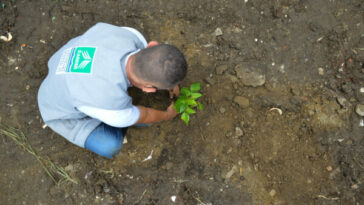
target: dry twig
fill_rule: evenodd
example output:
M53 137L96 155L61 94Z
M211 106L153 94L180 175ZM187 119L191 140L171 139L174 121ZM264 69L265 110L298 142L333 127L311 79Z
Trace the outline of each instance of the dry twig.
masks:
M338 200L341 198L335 197L330 198L323 195L317 195L318 198L321 198L329 200Z
M0 124L0 134L4 135L12 139L12 140L26 151L35 157L49 177L51 178L54 183L58 185L61 184L66 181L69 181L73 183L77 184L77 180L72 178L63 168L55 164L48 158L43 157L38 154L37 153L33 148L29 142L28 139L22 131L18 129Z
M147 190L145 189L141 196L139 198L134 204L136 204L140 202L145 194Z

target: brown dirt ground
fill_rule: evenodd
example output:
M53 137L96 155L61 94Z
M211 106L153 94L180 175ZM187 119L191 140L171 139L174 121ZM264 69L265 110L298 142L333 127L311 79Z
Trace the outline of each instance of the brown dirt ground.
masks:
M364 128L359 126L360 117L354 112L355 104L364 103L364 94L358 91L364 86L364 2L360 0L329 0L325 1L309 0L284 0L182 1L178 0L162 1L127 0L123 1L69 0L0 0L0 35L12 32L13 40L9 42L0 41L0 122L23 130L32 145L41 156L47 156L80 182L76 185L69 182L57 186L53 183L36 160L6 136L0 136L0 204L242 204L351 204L358 205L364 203ZM105 22L117 25L134 27L143 33L147 39L176 45L184 52L189 64L189 73L183 85L201 81L205 109L193 116L188 127L179 119L156 124L148 128L130 128L127 135L129 143L125 144L121 153L110 161L71 144L48 128L43 129L36 101L37 91L40 84L47 74L47 61L52 54L70 39L82 33L97 22ZM265 75L266 79L264 86L256 87L244 86L236 76L235 65L247 66ZM146 94L131 90L135 103L163 109L170 103L166 93ZM233 102L234 96L243 96L249 100L249 106L243 109ZM221 74L217 74L215 68L224 64L228 68ZM236 136L235 131L238 126L243 132L243 136ZM141 162L153 151L153 159ZM219 27L223 34L216 36L215 31ZM171 202L170 196L176 196L176 203ZM271 108L280 108L283 113L279 113ZM346 99L345 103L338 103L338 99ZM318 68L323 68L323 74L319 75Z

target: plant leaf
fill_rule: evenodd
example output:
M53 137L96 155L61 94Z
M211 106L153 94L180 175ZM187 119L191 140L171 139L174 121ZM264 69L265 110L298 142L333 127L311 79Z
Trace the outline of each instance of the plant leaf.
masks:
M195 83L190 86L190 89L193 93L195 91L199 91L200 89L200 83Z
M200 93L191 93L192 98L195 99L196 99L202 96L202 94Z
M179 113L180 113L184 112L187 107L186 102L186 101L178 99L175 103L174 106L175 110Z
M190 90L186 87L183 87L180 92L181 94L187 96L188 98L191 94Z
M200 103L199 103L197 108L200 110L203 110L204 108L204 106Z
M174 105L174 109L178 112L179 108L181 104L181 99L180 101L179 99L175 101Z
M184 111L188 114L193 114L197 112L193 109L189 107L186 107L188 108Z
M197 106L197 102L193 99L188 99L187 102L188 105L193 106Z
M181 118L184 122L185 120L185 122L187 126L190 118L189 113L188 115L185 111L181 116Z
M189 98L188 97L184 95L180 95L178 98L178 100L185 101Z

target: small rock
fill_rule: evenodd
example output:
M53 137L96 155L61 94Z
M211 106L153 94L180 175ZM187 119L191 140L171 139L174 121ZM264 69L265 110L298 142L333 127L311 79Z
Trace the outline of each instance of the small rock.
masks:
M103 189L101 185L95 185L94 188L94 192L97 194L101 193Z
M243 136L244 133L243 132L240 127L236 127L235 130L235 137L238 137Z
M281 73L285 73L285 65L283 63L279 68L279 70Z
M236 165L234 165L230 171L226 173L225 177L223 178L227 179L231 178L232 175L238 170Z
M125 135L123 139L123 144L127 144L128 142L127 137Z
M65 193L64 198L67 198L71 195L69 193Z
M352 93L353 89L352 90L353 84L351 83L343 83L345 84L341 84L343 85L341 86L343 91L348 94Z
M239 27L235 27L231 30L235 33L239 33L242 32L242 29L238 28Z
M221 114L225 113L226 109L222 107L220 107L219 111L221 112L219 113L223 113Z
M238 82L238 78L236 76L228 74L227 77L231 82L236 83Z
M207 83L210 84L214 84L214 81L211 77L207 77L203 80Z
M167 162L166 165L166 169L169 170L173 167L173 163L171 162Z
M223 35L223 33L221 29L222 28L216 28L215 33L214 31L215 36L219 36Z
M216 68L216 74L220 75L224 74L222 73L228 69L228 66L226 65L221 65L217 67Z
M59 187L57 186L52 186L49 190L50 197L51 196L55 196L60 193Z
M241 121L240 124L241 128L242 127L245 125L244 121Z
M242 141L241 140L240 138L234 138L233 137L232 142L236 147L239 147L240 146Z
M364 105L360 104L357 104L356 109L355 110L358 115L363 117L364 115Z
M109 186L107 185L106 184L103 188L103 190L105 193L109 193L111 191Z
M212 43L208 43L202 46L206 47L204 48L208 48L213 46L213 44Z
M250 154L249 152L250 158L254 159L255 156L253 152L250 152Z
M109 205L115 204L116 201L114 197L109 194L108 194L104 195L103 199L101 199L102 201L103 202L98 204Z
M227 134L226 132L226 137L231 137L233 133L232 132L228 132Z
M69 165L65 167L65 171L72 172L74 171L74 168L72 164L69 164Z
M8 57L8 64L9 66L13 65L16 61L16 59L12 57Z
M256 71L251 71L252 69L251 70L246 68L244 65L240 64L238 64L234 69L236 72L237 77L238 77L245 86L249 86L256 87L264 85L266 78L264 77L266 76L261 74Z
M270 196L273 197L276 195L276 192L273 188L269 193Z
M249 107L249 100L247 98L240 96L236 96L233 101L238 104L241 108L245 108Z
M63 6L65 5L61 6L61 10L65 11L69 11L73 9L71 6Z
M117 196L117 201L118 199L119 204L124 204L124 198L123 194L119 193Z
M330 173L329 177L330 179L334 179L337 175L338 174L340 173L340 168L338 167Z
M348 100L347 102L346 98L339 96L338 98L337 96L337 101L342 107L346 108L348 105Z
M318 67L318 71L319 75L324 75L324 70L321 66L319 69Z

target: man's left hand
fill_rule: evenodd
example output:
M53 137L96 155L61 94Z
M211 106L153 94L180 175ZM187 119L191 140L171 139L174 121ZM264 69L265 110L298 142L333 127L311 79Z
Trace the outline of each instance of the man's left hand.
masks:
M180 90L178 85L176 85L173 89L169 91L170 98L173 98L174 96L178 97L180 93Z

